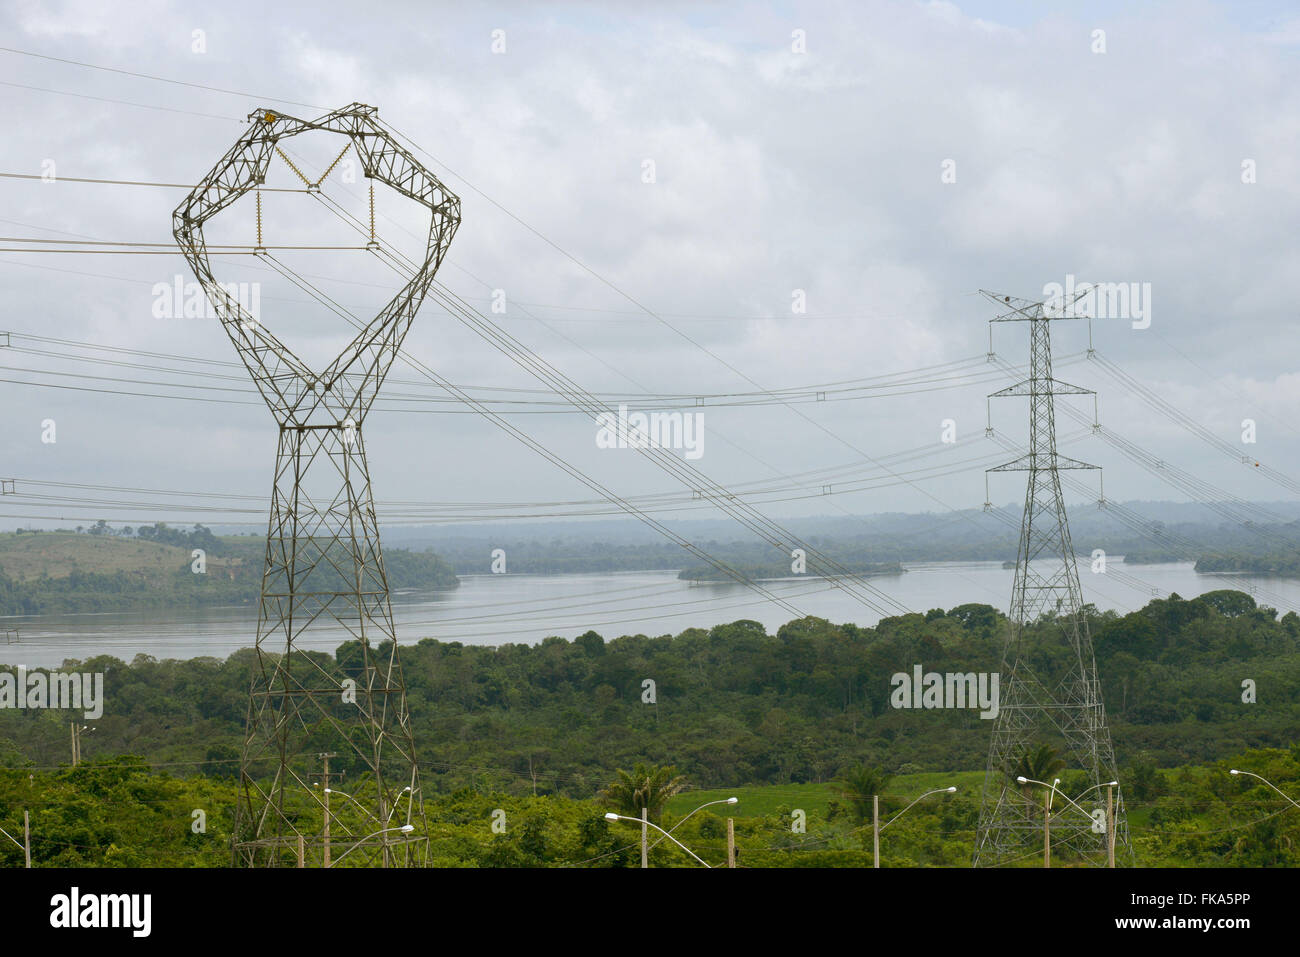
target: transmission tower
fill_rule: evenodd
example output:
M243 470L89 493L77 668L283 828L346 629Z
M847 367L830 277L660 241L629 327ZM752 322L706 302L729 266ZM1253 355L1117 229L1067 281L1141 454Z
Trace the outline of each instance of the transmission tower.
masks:
M1060 470L1098 468L1056 453L1054 396L1093 392L1052 378L1050 322L1073 316L1072 303L1044 303L982 293L1005 312L990 322L1028 322L1030 331L1030 377L989 397L1024 396L1030 399L1029 453L989 472L1029 472L1009 617L1009 633L1001 665L1001 702L992 733L974 855L975 867L1023 862L1044 851L1044 798L1050 793L1040 785L1017 783L1019 775L1038 781L1031 755L1045 745L1061 757L1067 769L1085 771L1087 785L1079 794L1051 793L1050 832L1052 848L1070 863L1106 866L1109 849L1108 818L1112 822L1116 861L1128 862L1132 855L1121 794L1106 784L1116 781L1115 763L1087 620L1082 613L1082 596L1061 487ZM1036 625L1035 636L1058 634L1067 650L1050 641L1030 643L1022 641L1027 625Z
M335 823L334 861L347 852L350 864L397 866L426 864L428 844L418 770L361 428L460 222L459 201L378 123L375 108L355 103L310 121L262 108L249 115L248 129L173 212L173 234L277 423L279 434L232 856L238 866L281 866L297 863L300 852L310 865L329 859L329 796L309 784L319 752L330 751L359 772L358 801L369 816L363 830L350 834ZM346 136L366 176L423 205L431 214L424 264L323 372L313 372L216 281L203 234L205 222L263 183L278 142L311 130ZM336 657L304 650L305 637L311 630L341 626L355 639Z

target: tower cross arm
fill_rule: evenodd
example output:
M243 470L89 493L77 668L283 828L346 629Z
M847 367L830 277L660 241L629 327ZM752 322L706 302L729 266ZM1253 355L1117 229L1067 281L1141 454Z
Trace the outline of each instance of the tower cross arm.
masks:
M1031 379L1025 380L990 394L989 397L1002 397L1013 396L1078 394L1085 395L1095 394L1095 390L1088 389L1052 378L1035 380Z
M301 424L324 415L338 422L349 416L357 425L373 402L430 287L460 222L460 199L424 167L377 120L375 107L355 103L307 121L266 107L249 115L249 128L172 213L175 240L203 286L228 335L273 413L281 421ZM346 136L359 157L366 176L421 204L430 212L429 230L423 259L382 311L364 326L323 373L316 375L257 319L249 315L212 275L203 225L241 196L265 183L268 166L280 141L308 131L321 131Z
M996 306L1007 311L989 320L991 322L1001 322L1085 318L1073 314L1073 310L1068 308L1081 299L1087 292L1087 287L1076 291L1073 295L1046 302L999 294L981 289L979 293Z
M1083 462L1054 453L1030 453L1002 465L987 469L986 472L1041 471L1052 469L1100 469L1100 466Z

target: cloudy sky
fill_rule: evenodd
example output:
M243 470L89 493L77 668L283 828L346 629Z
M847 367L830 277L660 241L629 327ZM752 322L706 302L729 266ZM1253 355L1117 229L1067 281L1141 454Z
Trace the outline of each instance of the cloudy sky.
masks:
M1053 4L968 3L464 4L103 4L4 2L0 78L7 122L0 171L40 179L0 178L2 328L13 333L0 377L5 478L187 493L264 496L270 488L276 433L216 319L160 315L159 285L193 280L171 243L170 215L185 189L70 182L69 177L191 185L212 168L260 106L307 118L355 101L371 105L463 202L463 220L437 279L548 362L612 403L644 393L695 396L793 389L812 394L900 374L899 394L795 405L704 406L704 456L690 463L726 486L768 481L791 492L763 506L772 516L977 508L984 500L986 394L1014 380L984 360L994 308L978 289L1036 299L1051 282L1127 282L1149 290L1149 321L1099 317L1091 326L1097 352L1242 453L1292 475L1299 465L1295 220L1300 209L1300 20L1281 3ZM450 504L573 501L592 493L501 430L399 364L388 390L413 399L375 411L364 426L377 499L431 504L404 514L438 518ZM1099 391L1102 425L1236 496L1270 502L1290 494L1179 428L1087 356L1087 323L1053 324L1059 378ZM410 354L481 397L543 399L539 382L430 300L405 341ZM543 406L498 406L518 428L623 495L681 492L682 485L630 450L598 449L592 421ZM250 255L213 260L230 280L258 283L261 320L318 366L347 339L344 322ZM283 260L354 314L368 320L400 281L363 251L286 252ZM355 244L358 238L312 196L268 192L263 213L269 243ZM1061 451L1104 466L1110 499L1184 498L1087 434ZM99 518L115 491L68 490L58 509L4 507L0 527ZM862 478L883 455L917 449L893 483L858 493L805 497L823 484L802 474L832 468ZM378 240L414 257L422 221L394 194L378 196ZM285 143L310 180L324 172L343 143ZM995 429L1017 443L1026 439L1025 400L1001 399L992 408ZM248 195L221 225L222 242L253 244L256 212ZM366 188L336 168L322 188L364 220ZM1003 362L1027 360L1026 326L997 326L993 346ZM154 243L161 256L66 252L72 242ZM252 498L241 513L185 511L171 517L262 524ZM993 501L1020 499L1023 477L999 478ZM300 185L280 162L267 185ZM1090 398L1061 399L1091 420ZM1244 419L1254 420L1256 443L1242 444ZM1086 425L1061 413L1062 436Z

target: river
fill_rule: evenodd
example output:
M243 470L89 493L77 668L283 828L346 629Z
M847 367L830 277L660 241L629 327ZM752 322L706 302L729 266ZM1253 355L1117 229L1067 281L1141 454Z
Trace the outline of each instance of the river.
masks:
M592 628L608 639L625 634L660 635L750 618L773 630L794 616L744 585L729 582L695 584L678 581L675 570L593 574L463 576L460 588L397 593L392 602L401 643L428 637L474 644L535 643L552 634L572 638ZM18 629L19 642L0 646L0 663L47 667L104 653L129 662L137 653L162 658L224 657L255 642L256 607L238 606L148 611L27 616L0 619L0 629ZM1109 573L1093 574L1085 560L1079 563L1084 597L1101 608L1129 612L1173 591L1186 599L1214 589L1233 587L1254 592L1257 602L1286 610L1300 608L1300 580L1198 575L1190 563L1126 566L1113 558ZM912 611L978 602L1006 610L1014 574L997 562L907 563L905 575L870 578L871 585ZM834 621L870 625L897 611L876 598L874 609L824 580L800 579L764 583L764 587L799 611ZM314 628L300 646L331 652L348 636L342 627Z

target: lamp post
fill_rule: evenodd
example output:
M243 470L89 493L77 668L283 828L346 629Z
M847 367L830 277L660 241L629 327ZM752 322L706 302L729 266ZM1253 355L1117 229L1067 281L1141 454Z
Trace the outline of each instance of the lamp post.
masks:
M370 809L363 805L347 792L332 788L325 788L324 793L328 795L340 795L346 798L372 819L375 823L385 825L389 824L401 799L401 794L412 791L408 785L399 795L398 801L394 803L394 807L389 813L386 820L382 820Z
M1252 772L1235 769L1230 769L1229 774L1234 776L1243 775L1249 776L1258 779L1283 798L1290 804L1295 807L1300 808L1300 804L1280 789L1270 781L1260 775L1256 774Z
M79 725L75 721L70 723L71 729L72 759L72 766L75 767L80 764L81 756L81 743L80 739L83 732L92 732L95 730L93 726L85 725Z
M937 789L926 792L915 799L900 812L883 825L879 825L879 795L873 795L873 859L875 868L880 868L879 845L880 833L888 826L896 821L916 804L924 798L937 793L954 793L958 790L956 786L948 786L950 787Z
M683 824L687 820L696 813L701 810L708 807L722 804L731 805L738 803L738 798L733 796L728 798L711 801L701 805L690 812L675 823L666 833L670 834ZM657 844L662 842L662 836L649 846L652 850Z
M1090 791L1102 787L1107 788L1106 828L1107 842L1107 859L1109 868L1115 868L1114 797L1114 788L1118 786L1119 781L1110 781L1091 786L1078 796L1082 797Z
M334 860L329 866L331 867L335 866L345 858L349 853L368 841L373 838L388 833L401 832L399 833L408 834L414 831L414 825L406 824L396 828L386 828L375 832L363 838L351 846Z
M1045 796L1044 819L1044 868L1050 868L1050 818L1052 801L1056 793L1056 789L1060 782L1060 778L1055 778L1048 792Z
M1261 776L1252 772L1235 769L1230 769L1229 773L1232 775L1245 775L1254 777L1261 781L1268 786L1295 807L1300 808L1300 804L1283 792L1269 781Z
M1 827L0 832L17 846L24 851L25 865L27 868L31 868L30 847L30 840L28 816L28 812L24 811L24 835L26 843L20 842Z
M329 795L339 795L344 797L350 801L364 813L368 815L376 824L385 824L386 822L381 821L370 809L361 804L356 799L346 792L336 789L328 787L324 789L324 794Z
M606 812L605 819L612 821L623 820L640 824L644 828L648 826L660 831L663 835L675 843L706 868L711 866L674 837L667 831L652 822L649 822L643 811L643 817L637 818L621 815L614 812ZM643 862L645 857L643 851Z
M1117 781L1107 782L1107 834L1108 856L1108 867L1113 869L1115 865L1115 835L1114 802L1114 788L1118 785Z
M1050 802L1051 794L1055 792L1055 785L1022 776L1016 778L1017 783L1023 784L1034 783L1049 789L1045 796L1044 803L1044 868L1050 868ZM1055 781L1059 783L1059 778Z
M413 804L414 791L411 786L405 786L394 804L393 810L389 813L388 821L391 822L404 793L408 797L407 823L409 823Z
M1059 777L1051 784L1022 776L1017 776L1016 781L1021 784L1036 784L1049 789L1049 793L1045 798L1044 827L1044 867L1050 867L1050 818L1051 796L1057 793L1092 821L1094 817L1089 812L1062 792L1055 786L1060 783ZM1107 826L1108 866L1114 868L1114 844L1112 814L1109 804L1110 798L1108 798ZM1117 780L1093 785L1080 794L1081 797L1089 791L1102 787L1112 788L1118 785Z

